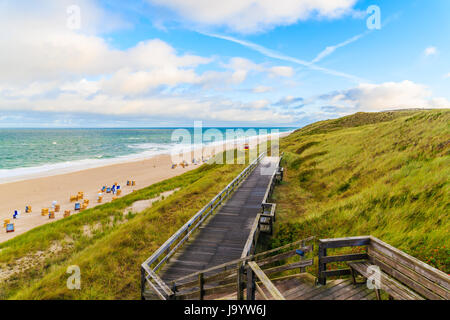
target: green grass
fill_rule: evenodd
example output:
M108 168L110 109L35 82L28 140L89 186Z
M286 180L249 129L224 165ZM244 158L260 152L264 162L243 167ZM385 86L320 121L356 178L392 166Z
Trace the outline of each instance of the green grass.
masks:
M306 127L281 140L281 151L284 151L285 180L275 190L274 199L277 204L277 221L273 238L267 240L272 248L312 235L323 238L371 234L448 273L450 269L449 233L450 221L449 183L450 169L450 110L445 110L362 113L339 119L319 122ZM55 242L62 247L60 251L50 254L31 267L0 283L0 299L140 299L140 265L150 255L240 172L245 165L203 165L202 167L135 192L113 202L90 209L66 219L47 224L0 244L0 264L14 265L18 260L41 251L47 252ZM135 201L155 197L162 192L176 189L180 190L141 213L123 215L123 211ZM81 290L68 290L66 268L71 265L79 265L81 272ZM86 226L99 226L88 236L83 231Z
M0 299L140 299L140 265L147 258L193 215L207 203L243 169L244 165L215 165L204 165L199 168L140 190L110 203L101 205L65 219L44 225L16 237L0 245L0 263L13 264L20 258L40 250L45 251L56 242L62 246L62 250L46 257L43 261L0 284ZM163 200L154 203L152 207L137 215L124 215L123 210L137 200L153 198L161 192L181 188L177 192ZM66 272L69 265L79 265L81 272L81 290L68 290L65 284L69 276ZM102 226L90 237L83 232L86 225L93 226L98 224Z
M274 197L277 204L277 224L271 246L276 247L312 235L319 238L345 237L371 234L392 245L445 272L450 273L450 212L449 191L450 163L450 110L445 110L360 113L339 119L319 122L296 131L281 142L281 151L285 152L283 163L286 169L284 183L275 189Z

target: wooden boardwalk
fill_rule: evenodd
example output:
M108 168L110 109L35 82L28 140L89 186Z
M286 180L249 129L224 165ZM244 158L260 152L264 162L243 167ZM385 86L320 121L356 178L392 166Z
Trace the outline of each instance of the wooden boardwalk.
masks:
M354 285L351 279L340 279L328 281L326 285L314 285L313 278L310 274L305 274L297 277L283 280L274 281L275 286L276 286L287 300L374 300L376 295L374 290L369 290L365 284Z
M288 277L277 280L273 280L273 283L282 294L286 300L372 300L376 299L375 291L368 289L365 284L354 285L351 279L340 279L328 281L326 285L315 285L315 277L308 273L303 273L292 277ZM234 292L231 294L206 297L206 299L233 300L236 300L236 293ZM262 296L257 292L255 298L257 300L264 300ZM263 289L267 295L268 294L267 290Z
M317 277L305 272L305 268L314 265L314 236L287 244L281 247L258 253L253 252L260 232L272 233L272 225L275 220L276 204L268 202L276 181L282 180L283 170L279 168L280 158L266 158L263 153L171 237L149 258L141 266L141 298L148 299L202 300L207 299L272 300L368 300L386 298L398 300L450 300L450 276L370 235L318 240ZM365 247L358 253L334 252L335 248ZM368 289L365 280L372 277L377 289ZM347 268L336 268L331 264L335 262L346 262ZM281 277L288 270L299 270L298 274ZM360 283L359 276L365 281Z
M193 238L177 253L171 258L170 262L163 267L160 273L162 279L169 284L172 280L236 259L240 258L244 247L257 214L261 212L261 205L272 174L273 172L266 172L262 176L261 171L261 167L271 168L275 172L278 159L273 159L269 162L263 160L248 177L238 188L226 203L204 224Z

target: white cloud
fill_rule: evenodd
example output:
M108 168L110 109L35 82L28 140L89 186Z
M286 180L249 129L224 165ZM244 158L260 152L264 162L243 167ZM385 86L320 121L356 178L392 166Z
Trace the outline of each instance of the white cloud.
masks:
M248 104L248 107L255 109L261 109L265 108L269 106L270 102L269 100L263 99L264 100L259 100L253 101Z
M426 48L424 52L425 56L429 56L436 55L438 52L437 48L433 46L429 46L431 47Z
M276 59L304 66L312 70L318 71L327 74L345 78L355 82L361 82L363 79L353 75L338 71L321 67L307 61L286 55L282 53L275 51L254 43L229 36L216 34L212 33L202 32L198 33L208 36L236 43L255 51L260 53L265 56Z
M316 63L320 61L327 56L331 54L339 48L343 47L356 41L363 37L368 32L361 34L360 34L346 40L336 45L327 47L314 58L311 62L312 63Z
M446 79L450 78L450 72L446 74L442 77L445 79Z
M270 71L272 75L283 77L292 77L294 74L294 72L292 68L291 67L283 66L278 66L270 68Z
M254 93L264 93L269 92L273 90L273 88L265 86L258 86L252 89L253 94Z
M283 114L269 108L269 100L260 100L243 103L230 100L213 98L203 99L181 96L177 97L173 96L144 97L132 99L124 99L120 96L112 97L108 95L98 94L91 99L86 99L78 94L70 93L63 93L57 99L43 98L32 100L25 98L6 100L0 97L0 109L20 111L55 112L61 112L61 105L64 105L64 111L68 113L83 113L97 115L128 115L150 116L154 118L175 119L233 121L244 122L289 123L293 121L293 115Z
M183 20L192 23L209 26L224 26L232 30L245 33L256 32L269 29L281 25L289 25L312 17L329 18L337 18L353 12L353 7L357 0L280 0L276 1L270 0L232 0L222 1L200 0L147 0L148 2L168 8L176 13Z
M292 72L290 67L278 66L272 68L266 64L257 64L247 59L236 57L230 59L227 64L218 66L215 59L177 52L171 45L158 39L143 41L128 49L115 49L98 34L111 29L104 29L104 25L121 26L120 19L109 21L102 10L89 1L81 0L77 2L81 9L81 30L72 30L66 27L66 8L72 1L55 1L47 0L37 4L30 1L18 4L12 2L7 4L8 10L0 10L0 28L9 32L0 33L0 111L83 113L105 115L141 115L171 119L178 118L232 121L266 121L291 122L293 117L270 109L268 101L242 102L216 96L205 90L210 87L222 89L228 85L237 85L245 81L250 74L263 73L267 75L289 76ZM259 87L257 91L261 92L270 88ZM200 73L199 66L205 66ZM194 90L186 90L188 86Z
M304 101L304 99L300 97L296 97L292 96L289 95L284 97L275 104L275 105L284 106L288 106L294 103L300 103Z
M337 92L327 95L321 97L322 100L326 100L332 104L342 107L343 105L349 108L353 108L364 111L375 111L414 108L446 108L450 107L450 102L445 98L432 96L432 92L426 86L406 80L401 82L389 82L378 84L361 84L355 88Z
M239 57L235 57L230 59L229 63L223 66L232 70L233 70L232 79L232 83L242 83L247 77L251 72L259 73L266 72L271 76L282 77L291 77L295 74L292 68L287 66L283 66L267 67L263 64L257 64L247 59Z

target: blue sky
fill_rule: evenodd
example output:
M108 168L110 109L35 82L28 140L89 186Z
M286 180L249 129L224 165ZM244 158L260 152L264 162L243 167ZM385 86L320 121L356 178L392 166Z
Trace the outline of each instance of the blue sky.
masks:
M375 111L408 108L450 108L450 84L450 2L446 0L386 1L324 0L243 0L217 1L195 0L138 0L134 1L44 0L37 3L33 1L0 1L0 27L8 32L0 36L0 127L71 127L192 126L194 121L202 120L205 126L301 126L319 120L333 118L361 111ZM381 29L368 29L366 21L371 15L365 10L375 4L381 12Z

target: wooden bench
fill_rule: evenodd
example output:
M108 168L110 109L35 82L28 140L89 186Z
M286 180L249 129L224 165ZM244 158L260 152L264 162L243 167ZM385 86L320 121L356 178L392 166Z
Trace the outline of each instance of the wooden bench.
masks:
M381 300L380 290L387 292L389 296L397 300L423 300L423 298L418 295L410 290L406 287L383 272L380 272L380 287L376 289L376 283L374 283L375 290L376 294L378 300ZM356 277L356 273L361 274L364 278L368 278L372 276L374 272L372 268L374 265L367 261L360 262L352 262L348 263L349 267L351 268L353 281L354 284L357 284Z
M373 273L374 269L368 267L373 266L379 267L380 272L380 289L389 294L390 298L401 300L421 300L425 299L438 300L448 300L450 297L450 279L448 275L389 245L374 237L370 237L370 242L368 246L368 260L360 262L349 262L348 264L352 271L353 282L356 282L355 273L359 273L366 278L370 277ZM376 290L379 299L379 290Z
M376 291L377 297L380 298L380 290L388 293L390 299L409 300L421 300L425 299L436 300L450 300L450 276L443 272L407 254L372 236L354 237L330 239L323 239L319 240L319 245L318 258L319 262L318 269L318 283L325 286L327 277L351 275L356 284L356 274L361 274L364 278L376 279L375 270L372 266L378 267L380 280L379 287ZM326 250L346 247L366 247L367 253L331 255ZM329 270L326 264L336 262L346 262L349 267L348 269L343 269Z

